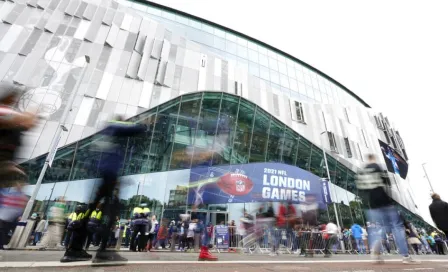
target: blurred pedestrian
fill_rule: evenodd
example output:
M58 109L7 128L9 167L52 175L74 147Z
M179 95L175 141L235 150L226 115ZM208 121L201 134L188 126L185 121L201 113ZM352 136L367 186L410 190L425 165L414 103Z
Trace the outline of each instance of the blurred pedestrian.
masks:
M36 246L40 241L42 237L42 235L45 230L46 225L47 223L45 214L41 220L40 217L38 221L36 221L36 226L34 238L33 246Z
M360 225L356 223L352 225L351 229L352 235L355 240L357 248L358 253L362 253L365 251L363 239L363 231Z
M115 120L109 122L104 130L99 133L100 138L90 147L95 150L101 153L101 160L99 163L98 168L102 177L93 201L89 204L89 208L83 221L82 228L78 229L76 234L79 238L72 241L60 262L84 261L91 259L91 255L86 253L83 247L87 234L87 224L90 213L94 211L100 201L104 198L103 212L105 227L102 231L101 236L102 242L95 259L97 261L105 261L109 260L116 261L126 261L126 259L120 256L114 251L106 251L106 247L110 232L116 223L113 219L118 215L119 211L118 188L118 171L123 167L125 151L121 144L129 137L142 133L146 130L146 126L129 122L125 122L121 116L117 116Z
M17 151L21 144L23 132L27 131L36 125L37 121L37 117L35 113L19 112L14 108L20 96L27 88L20 86L11 83L1 82L0 85L0 250L6 241L9 228L16 220L23 211L28 200L22 191L22 187L27 179L25 172L21 168L15 161Z
M357 188L361 197L365 202L366 206L371 207L366 212L367 217L370 222L384 222L386 225L386 229L392 229L399 251L403 256L403 264L414 264L419 263L410 256L406 240L405 232L403 223L391 197L390 196L390 181L386 171L385 173L376 162L375 155L371 154L368 157L368 163L358 174L356 182ZM382 237L377 234L369 233L369 238L372 242L371 243L373 257L375 262L384 262L380 254Z
M448 235L448 203L444 201L441 200L440 195L439 195L435 193L431 196L433 200L429 207L430 213L432 218L438 229L442 230L445 234L447 237Z

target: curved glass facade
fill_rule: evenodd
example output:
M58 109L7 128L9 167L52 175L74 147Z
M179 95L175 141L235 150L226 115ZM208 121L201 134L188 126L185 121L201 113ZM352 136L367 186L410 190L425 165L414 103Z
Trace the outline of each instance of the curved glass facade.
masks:
M300 101L311 103L338 104L358 106L368 106L364 101L349 92L346 88L310 66L257 41L252 41L248 37L244 37L222 27L215 26L194 18L190 15L183 15L176 11L171 11L167 8L151 3L143 3L139 1L119 0L118 2L135 10L141 15L155 20L161 23L168 29L202 45L204 49L226 59L230 65L234 64L244 70L275 88Z
M149 202L153 212L160 217L171 219L176 217L178 213L188 210L186 189L188 185L191 168L197 165L218 166L236 164L263 162L276 162L297 166L323 178L327 177L322 150L259 107L246 99L226 93L212 92L201 92L185 95L170 101L130 119L132 121L150 124L145 134L131 138L122 138L120 143L125 154L124 167L120 170L123 176L120 199L122 204L121 218L128 218L134 204L142 201ZM52 167L46 173L34 210L42 213L56 197L64 196L74 209L76 203L87 203L91 197L95 179L99 177L98 167L102 153L96 150L95 143L103 136L96 134L58 150ZM355 222L364 224L361 201L357 196L355 185L355 173L328 153L327 155L328 165L334 190L333 197L340 215L341 225L348 227ZM35 183L45 160L43 156L24 163L23 167L28 171L31 184ZM243 205L256 207L256 203L220 205L219 209L238 219ZM327 210L320 212L320 222L335 221L334 207L330 204ZM216 205L208 205L208 209L216 209ZM30 192L34 186L30 185L26 190Z

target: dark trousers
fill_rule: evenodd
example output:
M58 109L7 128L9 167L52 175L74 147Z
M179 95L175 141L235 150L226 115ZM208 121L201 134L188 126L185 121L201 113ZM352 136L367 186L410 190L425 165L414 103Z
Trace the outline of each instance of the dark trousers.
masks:
M70 243L72 239L72 231L70 230L66 230L65 234L64 245L66 249L68 249L70 245Z
M129 232L127 233L126 234L124 238L124 241L125 247L129 247L130 239L131 234Z
M139 233L140 233L140 235L138 239L138 245L139 251L143 250L145 248L147 240L146 237L145 233L147 228L146 225L134 225L133 227L133 231L130 243L130 250L131 250L135 251L137 248L137 243L136 238Z
M326 254L330 254L331 252L331 248L334 244L337 239L337 236L332 234L329 234L329 235L328 239L325 239L325 246L324 253Z
M86 245L86 249L88 249L91 243L92 244L95 246L97 246L99 245L98 236L99 227L97 226L90 226L87 228L88 232L87 241Z
M89 205L89 211L94 211L101 199L104 198L103 213L103 221L105 221L105 226L102 230L99 236L102 242L100 247L103 251L106 248L111 228L115 225L115 218L119 213L119 204L118 200L114 195L114 190L117 183L117 174L112 172L103 172L101 184L99 186L94 199ZM88 233L87 228L87 224L90 217L90 213L85 215L81 227L73 230L72 239L71 243L69 245L68 249L78 251L83 249Z

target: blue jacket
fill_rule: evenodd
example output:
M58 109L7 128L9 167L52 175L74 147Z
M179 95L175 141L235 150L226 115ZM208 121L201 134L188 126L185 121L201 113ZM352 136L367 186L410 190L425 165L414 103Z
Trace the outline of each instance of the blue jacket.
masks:
M124 137L130 137L143 132L147 129L145 125L137 124L129 122L124 122L112 121L104 130L100 132L101 137L96 143L101 150L103 156L99 165L99 169L103 172L116 173L116 175L123 165L125 150L120 142L120 138Z
M362 239L362 229L358 224L354 224L351 228L352 234L355 239Z

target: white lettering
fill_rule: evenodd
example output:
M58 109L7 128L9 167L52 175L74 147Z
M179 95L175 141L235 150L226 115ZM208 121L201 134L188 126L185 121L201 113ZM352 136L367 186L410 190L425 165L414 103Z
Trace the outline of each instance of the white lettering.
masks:
M280 176L279 179L279 187L286 187L287 185L287 178L285 177Z
M267 180L267 175L265 175L267 174L263 175L263 185L265 186L269 186L270 185Z
M272 191L271 198L272 200L277 199L278 201L279 197L279 189L277 188L273 188Z
M303 189L302 188L302 180L300 179L296 179L295 181L296 183L295 188L299 190Z
M294 182L295 184L295 182L293 178L288 178L288 188L294 188L295 186Z
M292 200L296 202L299 200L298 197L298 191L294 190L292 192Z
M291 198L291 190L281 189L280 190L280 199L283 200L290 200Z
M303 180L303 190L307 190L310 191L310 181L308 180Z
M276 176L271 176L270 181L270 185L273 186L278 186L278 177Z
M299 200L300 202L304 202L305 200L305 192L304 191L300 191L299 194Z
M271 198L270 197L270 195L271 189L269 187L263 187L262 192L262 198L267 199Z

